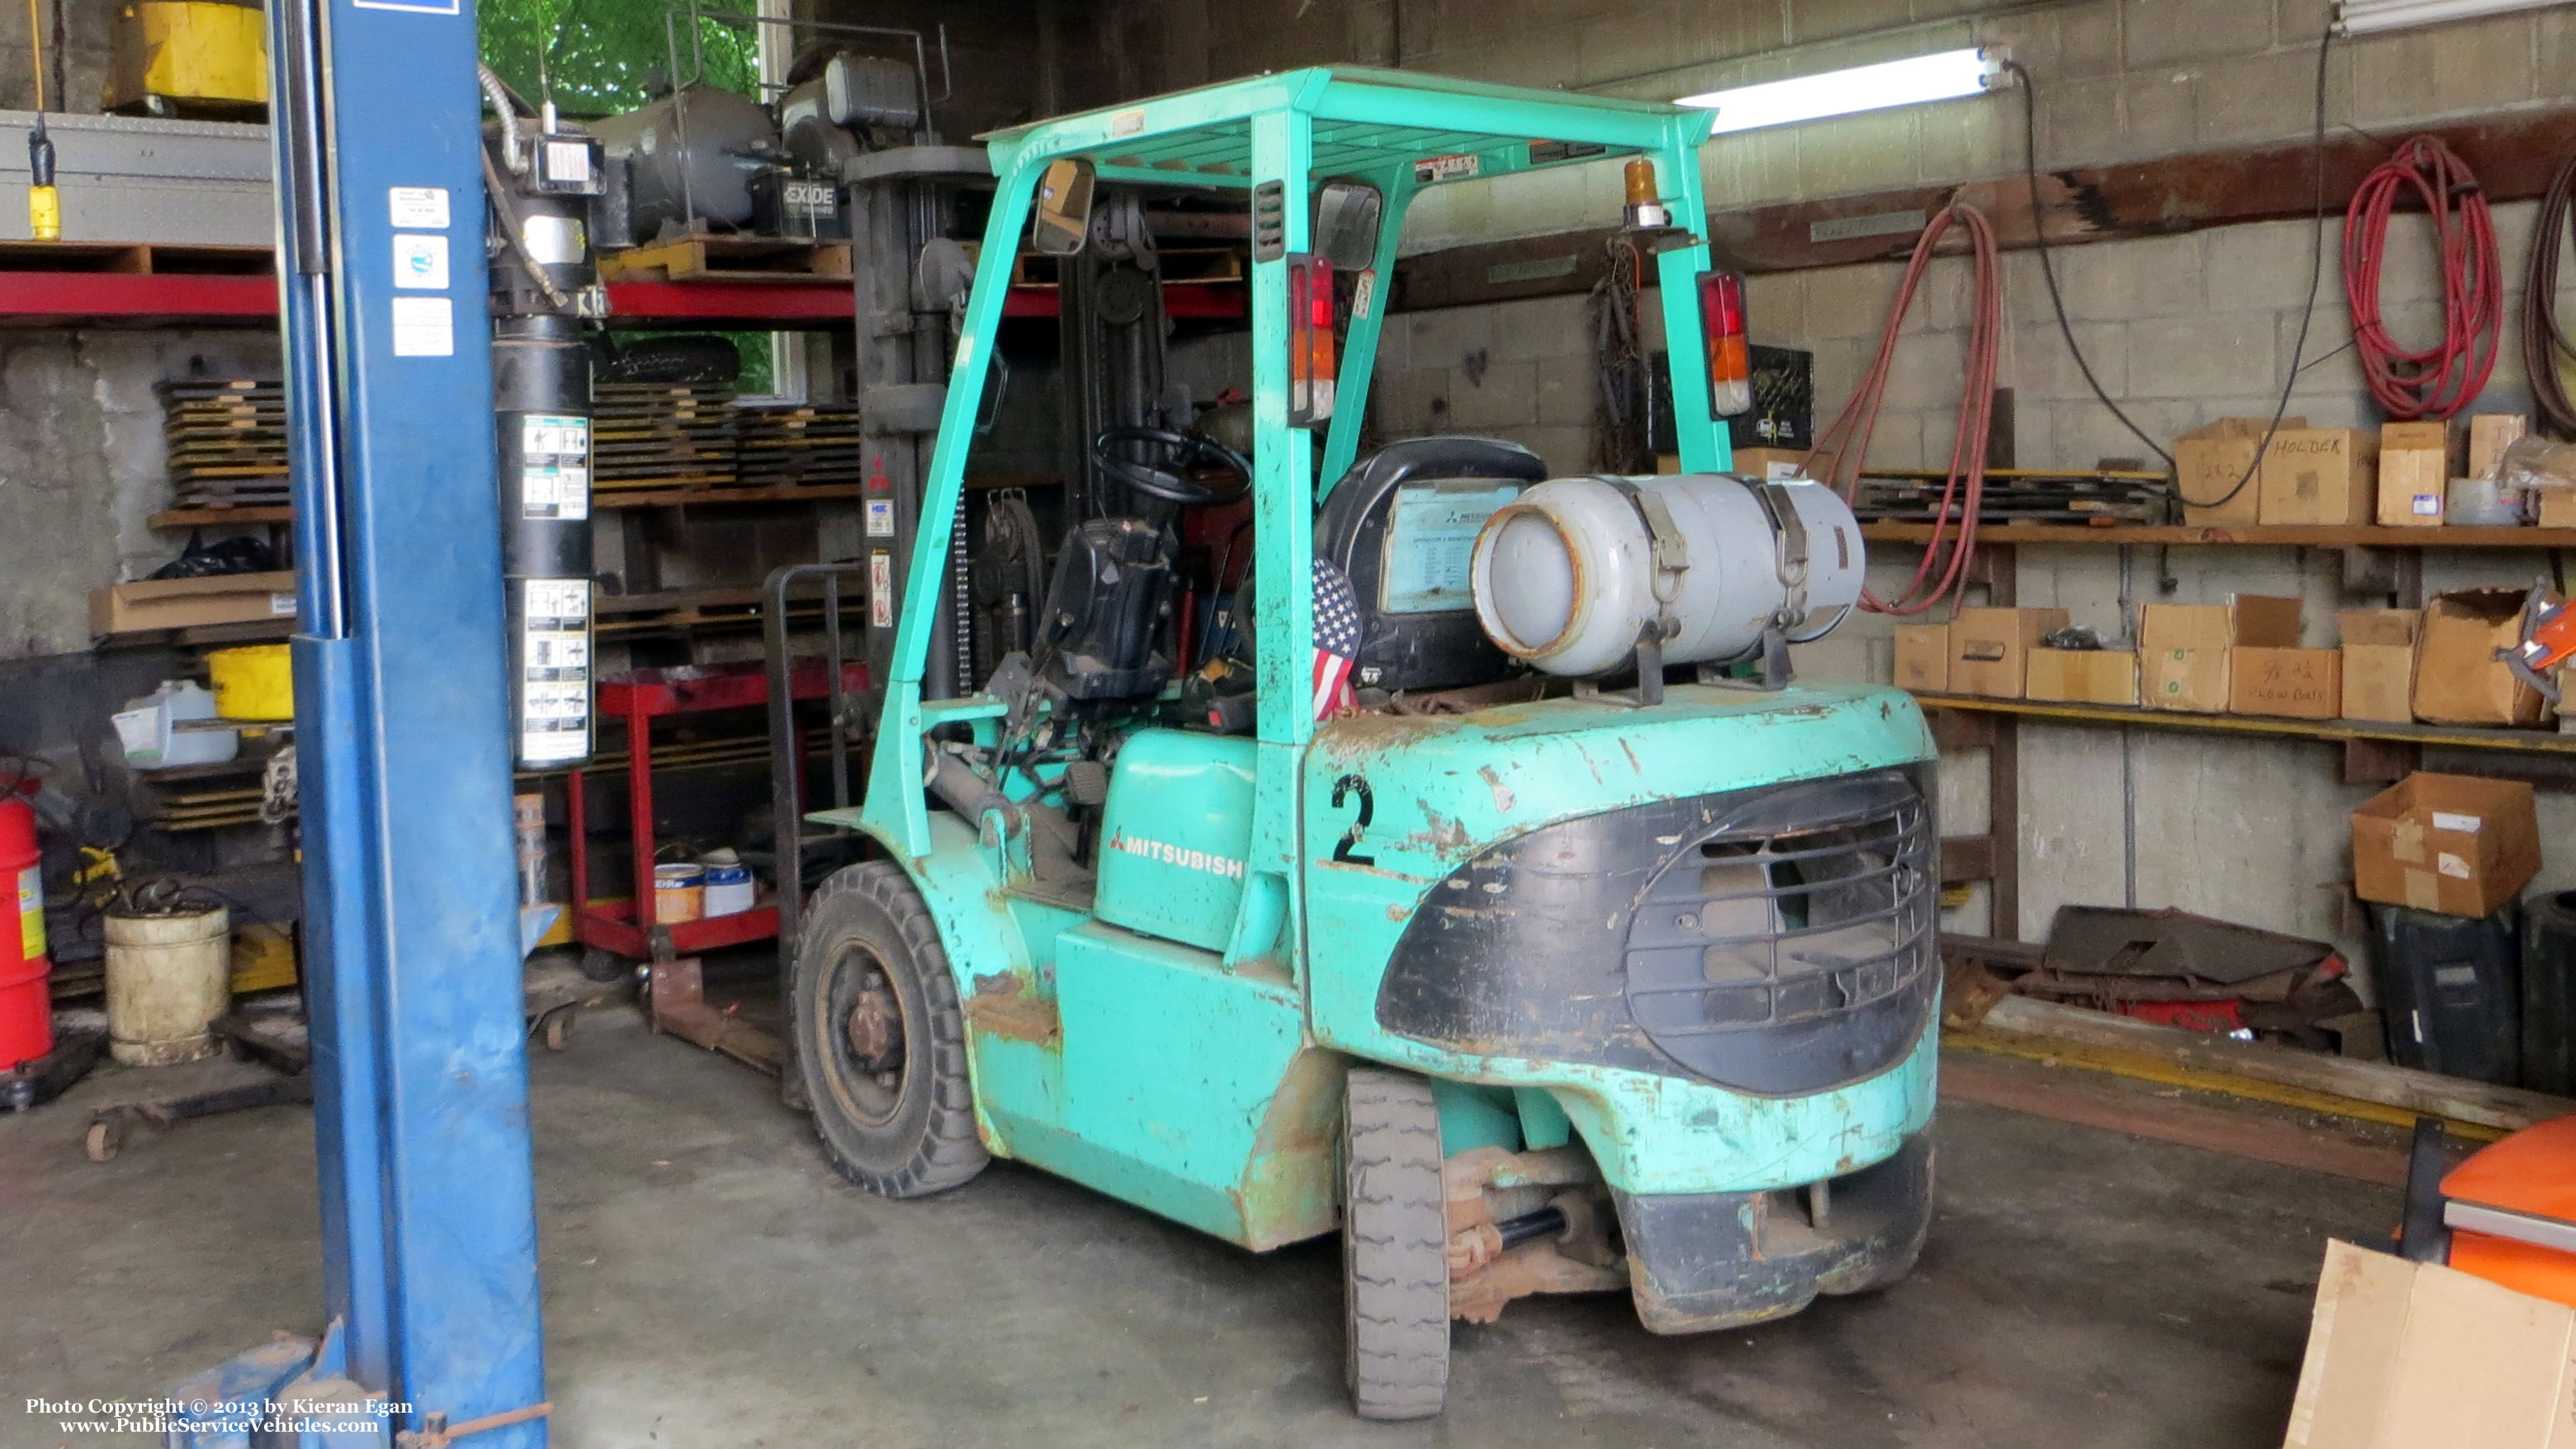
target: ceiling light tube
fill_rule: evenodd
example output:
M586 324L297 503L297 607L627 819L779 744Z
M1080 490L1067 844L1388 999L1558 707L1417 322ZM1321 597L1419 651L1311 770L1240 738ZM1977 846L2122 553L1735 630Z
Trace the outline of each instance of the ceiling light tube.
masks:
M2557 0L2338 0L2336 26L2339 34L2354 35L2534 9Z
M2010 55L2004 47L1988 46L1948 51L1796 78L1686 96L1677 104L1715 111L1714 133L1724 133L1975 95L1998 87ZM2451 3L2476 3L2472 0L2447 0Z

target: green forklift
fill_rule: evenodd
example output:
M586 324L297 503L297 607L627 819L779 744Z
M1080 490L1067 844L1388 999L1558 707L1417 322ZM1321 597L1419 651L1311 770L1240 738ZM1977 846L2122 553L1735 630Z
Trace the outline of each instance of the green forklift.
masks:
M987 137L997 188L960 330L860 807L807 817L866 837L876 857L831 874L802 910L788 986L796 1065L828 1159L857 1186L900 1199L960 1186L998 1155L1032 1164L1258 1253L1338 1231L1344 1246L1349 1386L1364 1417L1423 1418L1443 1405L1453 1320L1486 1321L1530 1293L1628 1291L1646 1328L1676 1335L1750 1324L1900 1280L1923 1248L1932 1203L1938 881L1933 742L1911 698L1888 688L1796 683L1787 646L1819 637L1859 604L1862 549L1849 510L1818 484L1733 477L1724 419L1748 402L1741 278L1711 264L1699 158L1707 112L1336 66L1277 73L1020 127ZM958 698L924 698L923 678L1015 253L1084 247L1096 194L1200 190L1249 212L1254 365L1249 450L1193 432L1121 427L1096 440L1097 487L1136 508L1073 522L1058 553L1031 644ZM1423 191L1469 179L1624 161L1626 247L1660 297L1681 473L1667 477L1555 477L1525 448L1468 436L1396 439L1361 456L1363 418L1403 217ZM1177 628L1175 513L1249 498L1252 565L1226 631Z

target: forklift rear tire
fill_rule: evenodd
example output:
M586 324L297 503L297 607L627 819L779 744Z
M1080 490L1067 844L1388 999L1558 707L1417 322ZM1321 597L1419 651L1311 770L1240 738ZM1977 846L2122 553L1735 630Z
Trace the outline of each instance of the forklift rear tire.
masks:
M845 868L824 881L807 908L799 934L793 1007L797 1060L827 1158L847 1181L891 1199L917 1197L959 1186L990 1160L976 1133L960 1003L935 925L917 889L893 862L876 861Z
M1348 1074L1344 1119L1343 1192L1348 1382L1358 1415L1372 1420L1404 1420L1437 1416L1443 1406L1449 1370L1450 1316L1443 1154L1436 1106L1429 1081L1409 1073L1357 1067Z

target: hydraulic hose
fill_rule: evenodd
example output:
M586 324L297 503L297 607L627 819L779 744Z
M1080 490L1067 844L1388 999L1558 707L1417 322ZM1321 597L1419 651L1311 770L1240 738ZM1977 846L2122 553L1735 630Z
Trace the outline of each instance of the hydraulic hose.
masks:
M1881 407L1905 317L1938 246L1953 225L1965 228L1971 243L1975 288L1964 388L1947 479L1920 565L1897 598L1887 602L1864 590L1862 605L1875 612L1904 616L1925 614L1947 599L1963 599L1974 549L1986 470L2001 342L2001 273L1996 239L1990 220L1975 206L1959 201L1932 219L1918 240L1900 284L1875 357L1845 408L1819 437L1812 455L1816 475L1852 502Z
M2524 292L2522 326L2524 355L2536 406L2545 421L2547 431L2563 439L2576 439L2576 401L2571 401L2561 366L2576 362L2576 345L2561 325L2555 303L2565 238L2576 238L2576 156L2572 156L2558 170L2539 202Z
M2478 180L2466 163L2437 138L2418 135L2363 179L2348 208L2344 237L2345 282L2357 353L2371 393L2392 420L2449 419L2470 404L2484 387L2495 365L2502 322L2501 264L2491 211ZM2382 270L2389 220L2402 197L2412 194L2434 225L2442 275L2443 329L2440 340L2422 350L2403 347L2390 335L2381 315Z

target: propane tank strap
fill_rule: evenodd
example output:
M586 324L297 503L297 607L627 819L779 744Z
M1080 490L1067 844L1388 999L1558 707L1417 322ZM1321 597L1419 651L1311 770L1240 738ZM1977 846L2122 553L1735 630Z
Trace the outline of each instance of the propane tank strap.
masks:
M1690 568L1689 546L1663 498L1628 479L1609 475L1594 475L1620 493L1631 505L1647 534L1654 573L1651 589L1658 605L1658 622L1663 638L1672 638L1679 632L1679 621L1672 615L1671 606L1679 596L1681 576Z
M1810 571L1809 539L1803 520L1784 483L1760 481L1751 483L1751 491L1766 515L1776 538L1777 579L1784 587L1783 605L1775 620L1784 628L1802 620L1806 613L1804 590Z

